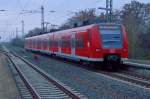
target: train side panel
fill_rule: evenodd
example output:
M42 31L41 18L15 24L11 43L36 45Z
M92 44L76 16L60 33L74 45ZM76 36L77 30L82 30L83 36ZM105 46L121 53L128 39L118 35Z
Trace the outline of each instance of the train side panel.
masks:
M61 38L59 40L61 44L60 43L61 53L71 55L71 33L65 33L67 34L63 33L65 34L59 37Z
M123 37L123 47L121 57L125 59L129 58L128 57L128 48L127 35L125 29L124 25L123 27L122 25Z
M92 51L91 58L94 58L98 61L102 61L102 56L103 58L102 51L101 38L100 39L99 31L97 30L99 30L98 26L95 26L91 31L91 49Z
M97 62L104 61L106 57L111 59L116 58L113 56L118 56L120 60L121 59L124 59L128 57L128 48L126 35L125 28L124 26L111 24L102 25L96 24L98 25L93 25L66 30L37 36L28 38L26 38L25 48L28 49L36 50L44 53L53 54L57 55L62 57L69 58L77 60L92 61ZM117 28L120 27L119 30L110 30L116 28ZM100 30L104 28L106 30Z

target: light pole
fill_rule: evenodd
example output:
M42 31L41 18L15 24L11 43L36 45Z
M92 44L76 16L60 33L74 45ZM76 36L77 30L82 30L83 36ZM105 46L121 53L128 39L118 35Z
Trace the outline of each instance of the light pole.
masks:
M44 26L45 28L44 21L45 23L44 18L44 6L41 6L41 28L44 32Z
M113 4L113 0L106 0L106 8L100 7L97 9L105 10L106 12L106 17L107 21L112 22L112 14Z
M3 12L7 10L1 9L0 8L0 12ZM2 37L0 35L0 41Z
M25 34L24 31L24 20L21 21L22 25L22 37L23 39Z
M27 14L31 13L32 14L37 13L41 13L41 28L44 32L45 24L45 22L44 17L45 19L44 12L44 6L41 6L41 11L39 10L21 10L24 11L19 14ZM57 11L51 10L47 12L53 13Z

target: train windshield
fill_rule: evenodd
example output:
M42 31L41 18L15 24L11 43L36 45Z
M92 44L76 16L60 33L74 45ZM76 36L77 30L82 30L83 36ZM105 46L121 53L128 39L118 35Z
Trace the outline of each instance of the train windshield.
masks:
M120 26L100 26L100 36L102 40L103 49L104 48L122 48L122 35Z

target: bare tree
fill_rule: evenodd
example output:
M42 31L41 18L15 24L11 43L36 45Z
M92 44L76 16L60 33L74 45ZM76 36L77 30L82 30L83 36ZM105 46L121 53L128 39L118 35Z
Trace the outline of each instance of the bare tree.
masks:
M148 28L149 25L148 24L150 21L150 14L148 10L149 9L150 11L150 6L147 5L150 5L150 4L146 4L135 1L130 2L132 3L126 4L125 4L122 11L121 10L122 14L122 17L121 15L122 21L122 23L125 25L128 37L129 43L130 41L129 46L129 54L130 56L136 58L134 57L141 56L139 55L145 51L138 52L143 48L140 45L140 40L139 35L142 35L140 34L145 33Z

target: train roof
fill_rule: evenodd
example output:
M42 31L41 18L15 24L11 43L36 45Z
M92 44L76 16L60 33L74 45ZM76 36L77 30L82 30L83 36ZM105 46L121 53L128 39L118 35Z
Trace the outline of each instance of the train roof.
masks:
M87 29L91 28L97 25L98 24L93 24L91 25L90 25L79 27L69 29L57 31L55 32L51 32L46 34L36 35L38 36L27 37L26 39L34 38L40 36L42 36L54 33L58 33L67 32L65 33L78 31L83 31Z
M79 31L83 31L87 29L91 28L98 25L116 25L120 26L122 24L110 23L100 23L98 24L93 24L85 26L73 28L64 30L57 31L48 33L35 36L25 38L27 39L34 38L41 36L44 36L49 35L53 33L58 34L56 33L60 33L67 32L65 33Z

